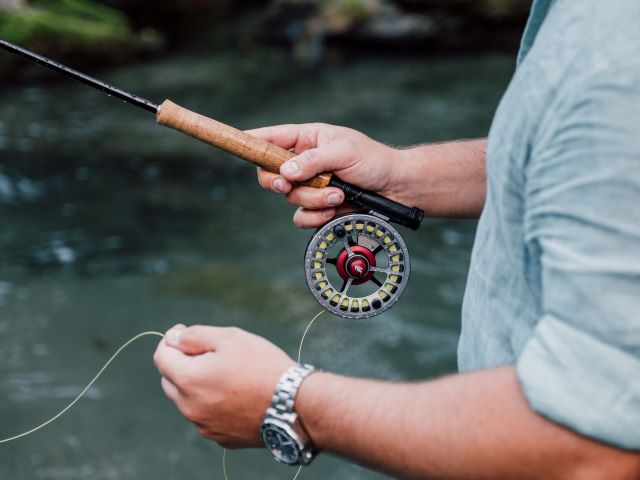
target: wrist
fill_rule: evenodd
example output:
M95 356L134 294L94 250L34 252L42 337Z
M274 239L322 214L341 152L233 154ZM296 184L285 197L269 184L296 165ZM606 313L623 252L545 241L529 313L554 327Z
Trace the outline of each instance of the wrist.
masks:
M402 203L420 208L430 217L478 217L484 205L486 190L485 158L486 140L480 139L420 145L404 149L398 149L394 155L394 176L392 180L393 194Z
M329 439L327 433L334 428L330 422L331 412L326 402L331 400L325 397L331 386L336 380L338 376L325 372L320 371L308 377L299 389L295 409L302 425L314 446L320 450L326 450L329 446Z
M414 150L420 147L407 149L403 148L394 148L390 147L390 163L391 167L389 171L385 195L394 200L410 207L421 206L416 204L418 197L415 187L417 176L416 154Z

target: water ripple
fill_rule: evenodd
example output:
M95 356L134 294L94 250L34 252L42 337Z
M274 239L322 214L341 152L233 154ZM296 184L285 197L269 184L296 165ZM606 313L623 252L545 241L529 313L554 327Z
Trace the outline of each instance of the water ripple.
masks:
M29 373L12 373L1 382L4 391L8 393L8 398L14 402L20 402L59 399L70 400L75 398L85 385L54 385L55 379L51 374L43 372L31 372ZM85 395L87 399L95 400L99 400L103 398L103 394L100 387L93 387Z

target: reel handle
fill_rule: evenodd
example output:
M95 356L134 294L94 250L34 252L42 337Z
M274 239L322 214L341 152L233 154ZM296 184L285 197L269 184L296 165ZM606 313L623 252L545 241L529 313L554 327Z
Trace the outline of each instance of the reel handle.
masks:
M184 108L166 99L157 110L157 123L177 130L243 159L274 173L278 173L281 165L288 160L294 157L294 153L248 134L230 126ZM388 220L414 229L418 228L424 216L424 212L417 208L411 208L381 196L375 193L344 182L329 173L323 173L300 184L316 188L331 186L339 188L344 191L347 200L366 211L381 216Z
M157 123L177 130L263 168L273 173L278 173L282 164L296 155L287 150L248 134L230 126L186 109L166 99L158 109L157 118ZM328 186L332 176L331 174L325 173L301 183L307 186L321 188Z

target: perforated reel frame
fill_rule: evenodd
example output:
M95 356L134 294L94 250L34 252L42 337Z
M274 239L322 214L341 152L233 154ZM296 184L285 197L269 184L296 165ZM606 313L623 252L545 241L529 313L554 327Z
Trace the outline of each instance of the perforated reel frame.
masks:
M410 259L408 250L404 241L396 229L387 222L375 216L367 214L347 214L335 218L317 230L310 240L305 253L305 273L307 284L313 296L327 311L344 318L358 319L376 316L386 311L400 298L408 283L410 272Z

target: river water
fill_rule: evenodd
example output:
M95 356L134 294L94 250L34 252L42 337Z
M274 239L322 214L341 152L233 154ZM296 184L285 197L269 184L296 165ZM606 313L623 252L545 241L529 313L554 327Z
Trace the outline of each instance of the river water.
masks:
M175 323L235 325L266 336L294 356L306 323L319 309L303 282L302 257L310 232L295 229L289 221L293 210L277 196L257 187L254 167L156 125L151 116L63 79L55 83L0 88L0 438L27 430L57 412L74 397L121 342L143 330L164 330ZM321 68L301 68L279 51L240 51L222 55L197 52L100 74L109 81L159 102L167 98L241 128L288 122L319 121L351 126L389 144L403 145L485 135L499 98L513 69L513 57L498 55L464 58L336 58ZM202 439L163 396L151 359L157 339L145 338L127 350L74 410L44 431L0 448L0 479L221 479L222 449ZM412 255L413 275L403 299L386 314L366 321L347 321L326 315L312 328L302 360L339 373L397 380L417 380L454 372L460 307L475 225L474 221L426 220L419 232L402 230ZM288 479L293 471L272 461L264 450L230 452L229 479ZM378 479L384 476L324 454L300 478Z

